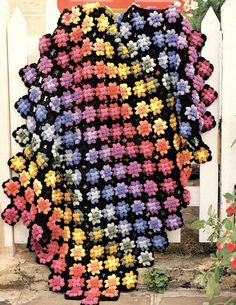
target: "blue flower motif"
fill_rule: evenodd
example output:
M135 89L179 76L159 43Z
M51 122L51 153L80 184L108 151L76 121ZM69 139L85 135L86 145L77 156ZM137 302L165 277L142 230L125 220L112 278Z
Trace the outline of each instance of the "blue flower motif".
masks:
M51 142L55 137L55 130L54 126L47 123L48 124L46 124L42 127L43 133L42 131L42 136L43 140Z
M125 198L126 196L127 191L128 193L128 189L124 182L120 183L117 183L117 186L115 188L115 195L119 197L117 198Z
M37 121L41 122L46 119L48 111L47 110L45 106L43 105L38 104L35 111L35 116Z
M94 184L98 183L100 176L98 170L95 168L91 168L86 174L86 181L89 182L94 185Z
M72 159L73 155L73 151L71 150L66 150L64 156L63 154L63 159L67 166L71 166L73 165L73 161Z
M121 36L122 37L126 39L128 39L131 34L131 31L130 30L132 29L131 25L127 22L122 22L120 26L120 30L119 32Z
M62 117L62 124L63 124L68 127L71 126L73 126L73 114L71 110L67 111L64 111Z
M114 190L112 186L113 185L108 184L110 185L106 185L102 191L102 197L106 200L108 201L113 199L114 194Z
M159 218L155 217L150 217L149 226L150 229L155 232L159 232L161 229L163 225L162 224L161 220Z
M159 13L156 11L152 12L150 12L149 16L151 16L147 19L149 23L149 24L154 27L157 27L162 25L160 24L164 21L163 14L161 13Z
M152 241L153 247L159 250L165 249L167 244L168 244L168 242L166 238L161 235L155 235L152 239Z
M60 106L61 104L60 98L57 96L53 96L55 97L51 97L50 100L49 106L51 107L52 111L59 113L61 108Z
M81 154L78 149L74 149L76 150L73 152L72 160L73 158L73 162L76 166L77 165L80 163L81 159Z
M139 236L136 243L137 243L137 247L142 251L148 250L151 245L151 243L149 239L143 236Z
M165 45L165 41L164 36L161 30L160 31L154 32L154 34L152 38L152 40L154 44L155 45L160 48L161 48Z
M111 180L112 176L112 170L110 166L108 165L104 165L102 170L100 172L101 176L104 180L105 181Z
M29 90L29 96L30 100L31 100L36 103L41 99L42 93L41 89L40 88L35 86L31 86L31 88Z
M174 51L170 51L167 53L168 55L169 64L170 68L174 68L176 69L178 68L181 61L180 58L179 54L178 54Z
M131 207L132 207L132 211L137 215L142 215L144 210L145 210L145 206L143 202L140 200L134 200L134 202Z
M116 213L118 214L120 218L123 218L127 217L130 209L129 205L124 201L120 201L122 202L118 202L116 209Z
M199 117L199 116L197 108L195 105L191 105L190 107L186 107L185 115L186 115L189 120L195 121L200 118Z
M187 122L182 122L180 125L180 135L184 137L185 138L189 138L191 136L192 130L192 129L189 123Z
M87 154L86 152L86 161L90 162L92 164L96 163L98 158L98 153L95 149L94 147L92 150L91 148L88 152Z
M75 142L76 136L72 131L66 131L64 135L62 137L62 141L65 146L68 147L74 146Z
M16 103L15 106L18 112L24 117L25 117L29 114L31 106L30 101L26 98L22 97L24 98L20 98Z
M115 206L112 204L108 204L103 210L103 215L106 219L107 218L108 221L114 220L116 219L115 214L116 213Z
M187 80L186 81L182 79L180 79L180 80L177 84L177 88L178 92L177 93L181 95L184 95L190 92L190 88L189 84Z
M143 16L142 16L138 13L133 13L133 18L131 20L133 24L133 25L137 31L138 30L143 29L146 23L146 22Z
M62 122L61 121L61 117L59 116L57 117L56 118L54 123L55 131L57 131L61 128Z
M148 50L151 44L151 42L150 37L149 37L144 34L140 34L142 35L138 35L137 38L138 38L137 43L138 48L142 50L143 51L144 51Z
M167 30L167 32L165 36L166 37L166 41L169 47L174 46L172 47L176 47L177 46L178 36L178 35L174 29L170 29L172 30Z
M178 99L177 97L175 106L177 114L180 115L182 107L181 102L179 98Z
M36 122L34 117L30 116L28 116L27 119L27 128L29 132L34 133L36 129Z
M139 219L136 219L134 225L133 223L134 230L138 233L144 233L148 227L148 225L147 221L141 218L137 218Z

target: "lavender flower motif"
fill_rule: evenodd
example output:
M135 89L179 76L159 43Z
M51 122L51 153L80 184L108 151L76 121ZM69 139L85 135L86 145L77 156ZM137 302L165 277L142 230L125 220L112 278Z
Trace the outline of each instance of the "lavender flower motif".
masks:
M146 22L143 16L142 15L141 17L139 13L133 13L133 18L131 19L131 23L132 22L135 29L138 30L143 29L146 23Z
M184 137L184 138L188 138L190 137L192 133L192 129L189 123L187 122L181 122L179 129L180 127L180 135Z
M178 216L176 214L172 214L171 216L170 214L166 220L166 223L167 229L174 230L175 230L181 227L182 223L182 219Z
M187 63L185 69L186 76L190 78L191 79L193 79L195 73L195 69L193 64L191 63Z
M182 31L178 37L177 45L177 49L181 49L181 50L188 47L187 37Z
M114 194L114 190L112 185L108 184L110 185L105 185L104 189L102 191L102 197L106 200L108 201L113 199Z
M185 115L186 115L189 120L195 121L199 119L199 116L197 107L194 105L189 106L191 107L186 107Z
M86 174L86 181L89 182L93 185L97 183L98 183L100 177L99 172L96 168L91 168Z
M169 23L175 23L180 16L179 11L176 6L170 6L165 12L166 18L167 18Z
M112 179L112 168L108 165L104 165L102 170L100 172L101 178L105 179L104 180L104 181L108 181Z
M190 86L187 80L186 81L182 79L180 79L180 80L177 84L177 88L178 94L183 95L184 95L190 92Z
M128 213L129 213L130 209L129 205L124 201L121 201L120 203L119 201L116 207L116 212L120 218L124 218L127 217Z
M96 127L89 127L89 129L88 127L84 133L84 141L85 141L89 144L95 144L97 139L97 132L95 128Z
M110 160L111 154L111 149L107 146L109 145L105 145L101 146L101 148L99 152L99 155L100 159L104 160L102 161L106 161Z
M95 149L94 147L92 150L91 148L88 152L87 154L86 152L86 161L87 161L92 164L97 163L98 155L98 153Z
M61 118L62 124L66 126L67 127L73 126L73 114L71 110L67 111L64 111L62 116Z
M132 181L130 186L129 187L129 193L131 194L135 197L140 197L142 195L143 189L143 185L138 181Z
M163 225L162 224L161 220L159 218L155 217L150 217L150 221L148 222L150 230L151 230L156 233L157 231L158 233L161 229Z
M43 105L37 105L35 113L36 120L40 122L44 121L46 119L48 111L47 110L45 106Z
M155 235L152 239L152 241L153 247L159 250L165 249L168 243L167 239L161 235Z
M37 74L36 69L30 66L26 66L26 67L22 69L23 73L23 76L22 77L24 82L30 85L36 80Z
M59 113L61 108L60 106L61 104L60 98L57 96L53 96L55 97L51 97L50 100L49 106L50 106L52 111Z
M98 203L100 198L100 192L97 187L93 187L95 188L91 188L89 192L87 194L87 199L93 204Z
M130 30L132 29L131 25L127 22L122 22L120 26L120 36L124 38L124 39L128 39L131 34L131 31Z
M174 29L170 29L172 30L167 30L167 32L165 36L166 37L166 41L169 47L175 47L177 46L178 36L178 35Z
M143 233L147 230L148 226L148 225L147 221L142 218L138 218L137 220L136 218L134 225L133 223L134 230L138 233Z
M44 74L48 74L51 70L52 66L53 68L52 60L45 56L43 56L40 60L38 66L39 71Z
M130 223L126 220L122 220L121 222L120 220L118 227L119 233L120 233L122 237L124 237L128 235L129 235L129 234L132 229L132 227Z
M161 13L159 13L156 11L152 12L148 15L151 16L147 19L150 25L154 27L157 27L162 25L160 24L164 21L163 14Z
M65 91L60 98L61 102L61 106L62 105L66 108L70 108L73 104L74 98L73 100L74 96L70 91Z
M120 183L117 183L117 186L115 188L115 195L119 197L117 198L125 198L126 196L127 191L128 193L128 188L125 184L124 182Z
M151 44L150 37L146 36L145 34L142 34L137 36L138 37L137 44L138 48L142 50L140 51L144 51L148 50Z
M44 78L42 86L43 89L49 93L53 93L53 92L57 91L57 88L59 84L58 83L57 78L54 78L50 75L45 78Z
M32 87L29 90L29 96L30 100L36 103L41 99L42 93L39 87L34 86L30 86Z
M154 34L152 38L152 40L154 44L155 45L160 48L163 48L165 44L165 40L164 35L161 30L160 31L154 32Z
M147 204L146 202L147 210L152 214L157 214L160 209L161 209L161 205L160 202L159 202L154 198L149 198Z
M124 179L126 176L127 171L127 167L122 163L118 163L117 165L116 163L113 169L113 172L114 176L118 179Z

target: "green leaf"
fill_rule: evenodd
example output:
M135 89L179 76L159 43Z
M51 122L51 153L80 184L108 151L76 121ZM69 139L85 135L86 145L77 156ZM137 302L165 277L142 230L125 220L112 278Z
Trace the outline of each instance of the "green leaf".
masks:
M211 204L208 209L208 215L211 216L213 211L213 208Z
M231 238L233 242L236 242L236 231L234 228L233 234L232 232Z
M224 198L228 200L233 201L235 197L234 196L234 195L230 193L226 193L225 195L224 193Z
M191 226L192 226L192 228L197 230L201 229L205 227L206 221L204 220L197 220L193 222Z
M225 228L228 230L232 230L233 228L233 224L231 220L229 219L227 219L225 223Z

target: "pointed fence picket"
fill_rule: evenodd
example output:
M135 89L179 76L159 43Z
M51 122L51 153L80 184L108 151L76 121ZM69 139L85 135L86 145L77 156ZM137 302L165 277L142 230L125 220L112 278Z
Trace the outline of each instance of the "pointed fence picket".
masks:
M221 32L220 24L212 8L209 9L202 23L202 32L207 35L207 41L202 53L204 57L212 62L214 66L214 71L208 83L219 92L219 98L209 109L215 117L218 127L221 116L221 103L222 105L222 139L221 154L220 156L219 128L217 127L203 135L203 140L211 147L213 158L212 162L200 166L200 186L194 186L188 187L192 196L190 206L195 207L199 207L199 219L206 219L209 206L213 204L214 210L218 209L218 203L222 202L222 198L218 196L219 180L219 176L222 184L221 194L232 189L236 181L236 157L234 161L231 156L235 155L236 147L230 148L233 141L236 136L234 132L236 120L236 91L233 91L235 84L234 70L236 72L236 42L232 36L236 31L236 0L226 0L222 10L222 30ZM3 97L0 101L2 114L4 119L0 121L0 127L5 133L4 137L0 136L1 170L2 168L1 183L9 177L9 170L7 164L8 157L18 152L20 149L13 139L9 140L10 133L25 122L20 117L14 107L15 102L22 96L27 93L27 91L18 75L18 70L27 64L27 56L38 56L38 37L27 37L27 28L26 23L19 9L15 10L9 22L7 21L8 11L7 0L0 0L0 45L4 52L0 52L0 78ZM5 246L15 243L26 243L27 239L27 230L18 224L14 230L14 241L9 232L11 229L8 225L3 225L5 240ZM59 14L56 0L46 0L46 29L48 33L52 33L55 27ZM170 242L181 242L181 230L168 232ZM0 192L2 208L6 206L8 202L5 195ZM207 234L200 231L200 242L205 242L207 239ZM8 46L6 42L6 29L8 23ZM221 175L219 172L220 160L221 162ZM2 150L3 145L6 149ZM222 40L222 31L224 39Z

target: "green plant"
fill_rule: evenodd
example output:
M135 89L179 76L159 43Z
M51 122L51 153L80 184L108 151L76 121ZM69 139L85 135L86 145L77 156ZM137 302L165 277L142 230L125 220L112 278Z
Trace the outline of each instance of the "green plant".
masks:
M170 277L167 271L153 268L154 269L146 270L144 273L144 283L147 287L148 290L154 291L159 293L163 293L164 292L166 287L167 287L170 280Z
M216 252L211 255L211 264L210 268L206 271L204 271L195 278L195 283L202 287L206 289L206 291L209 301L209 305L215 305L215 297L219 295L221 290L220 281L223 274L228 273L236 273L236 228L235 224L236 206L236 195L228 193L224 195L228 206L226 210L228 216L221 221L215 211L213 211L212 207L209 208L208 213L209 218L206 220L198 220L193 223L192 226L195 229L202 229L210 234L208 240L212 243L216 242ZM232 298L226 302L225 305L236 304L236 298Z

